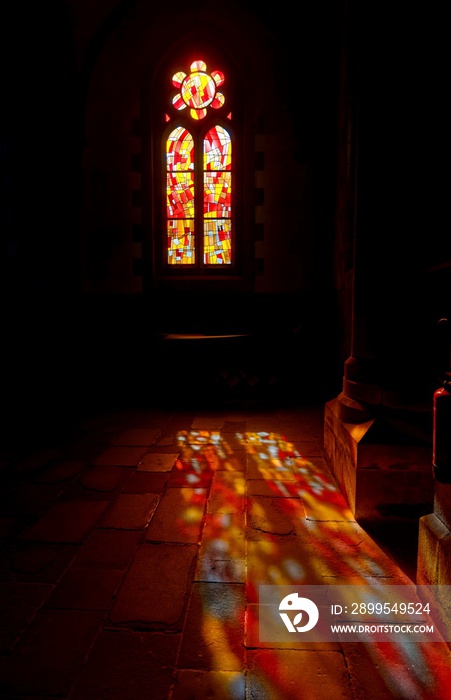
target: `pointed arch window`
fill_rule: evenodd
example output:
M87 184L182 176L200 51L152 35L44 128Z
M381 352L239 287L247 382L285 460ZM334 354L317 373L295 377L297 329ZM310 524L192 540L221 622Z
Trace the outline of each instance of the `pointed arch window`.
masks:
M235 154L232 115L227 106L227 98L222 88L227 78L221 70L208 71L206 61L196 60L190 64L188 73L181 71L174 74L167 92L166 128L164 138L165 160L165 200L163 260L166 267L189 271L211 271L234 266L236 255L235 214L234 198L235 194Z

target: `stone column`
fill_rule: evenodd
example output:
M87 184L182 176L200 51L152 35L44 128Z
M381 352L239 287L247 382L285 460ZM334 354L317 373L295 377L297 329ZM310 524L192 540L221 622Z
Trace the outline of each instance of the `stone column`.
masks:
M425 277L432 237L422 239L422 247L415 245L414 233L421 225L421 207L416 207L418 186L412 160L411 139L418 124L418 114L414 109L413 78L404 72L397 57L396 28L379 27L376 33L358 3L350 1L346 12L340 96L341 133L348 135L339 145L339 177L347 173L346 184L338 183L337 250L349 254L336 262L338 280L345 280L344 325L349 356L345 359L342 392L325 406L325 451L330 466L355 515L360 519L379 517L410 507L427 513L433 497L431 466L431 421L432 387L429 383L432 344L428 336L433 323L424 295Z

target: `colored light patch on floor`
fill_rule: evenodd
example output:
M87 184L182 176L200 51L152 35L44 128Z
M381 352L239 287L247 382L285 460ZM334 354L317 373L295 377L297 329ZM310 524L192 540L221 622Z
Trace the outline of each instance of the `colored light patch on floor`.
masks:
M347 667L353 668L358 687L366 688L365 658L369 668L378 668L377 697L395 697L424 700L424 677L431 676L431 697L450 698L443 690L450 675L447 665L451 653L441 645L439 654L434 655L431 644L390 642L380 644L323 642L309 643L259 642L259 585L333 585L349 583L371 587L381 583L405 585L412 582L358 524L322 459L302 454L296 445L281 435L270 431L236 432L231 439L223 439L218 431L198 430L177 435L180 455L172 471L191 471L200 477L211 474L195 578L194 593L186 618L191 645L182 644L181 660L188 668L214 671L241 672L244 661L236 640L236 630L244 624L248 663L246 693L275 700L298 700L298 680L308 671L310 698L350 697L351 689L342 685ZM227 606L240 590L239 614ZM230 467L235 463L240 464L241 473ZM363 655L363 671L357 668ZM324 683L315 682L317 672ZM192 634L197 641L192 645Z

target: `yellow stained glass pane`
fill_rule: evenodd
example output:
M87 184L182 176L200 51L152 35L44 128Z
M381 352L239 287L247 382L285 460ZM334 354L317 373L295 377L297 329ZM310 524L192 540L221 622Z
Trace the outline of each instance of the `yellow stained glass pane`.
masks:
M230 220L217 220L209 220L204 222L204 263L207 265L215 265L230 264L232 261L232 245L231 241L232 233Z
M195 250L194 227L194 221L187 219L168 220L167 232L168 240L167 239L168 263L171 265L189 265L195 263Z
M194 217L194 173L174 172L167 172L167 218L190 218Z
M194 109L200 109L209 105L212 101L216 92L216 84L213 78L204 72L197 72L189 75L183 82L181 89L181 96L186 105Z
M182 83L186 76L186 74L182 71L178 71L177 73L173 75L172 80L172 84L176 87L180 87Z

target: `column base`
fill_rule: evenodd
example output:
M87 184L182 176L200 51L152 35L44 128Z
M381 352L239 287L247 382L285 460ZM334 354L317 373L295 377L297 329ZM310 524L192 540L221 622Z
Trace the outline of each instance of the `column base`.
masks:
M324 441L325 457L338 486L345 497L356 519L376 519L388 516L404 515L410 512L426 513L432 509L434 493L430 446L416 443L404 435L397 440L395 434L386 427L382 418L371 418L359 423L345 422L342 417L342 406L338 398L325 403Z
M433 586L435 598L430 600L431 606L436 600L438 604L438 610L441 624L444 629L445 638L451 647L451 598L447 587L451 586L451 532L447 525L438 518L435 512L420 518L419 527L418 561L417 566L417 585L423 587L419 589L422 598L427 602L428 591L426 587Z

